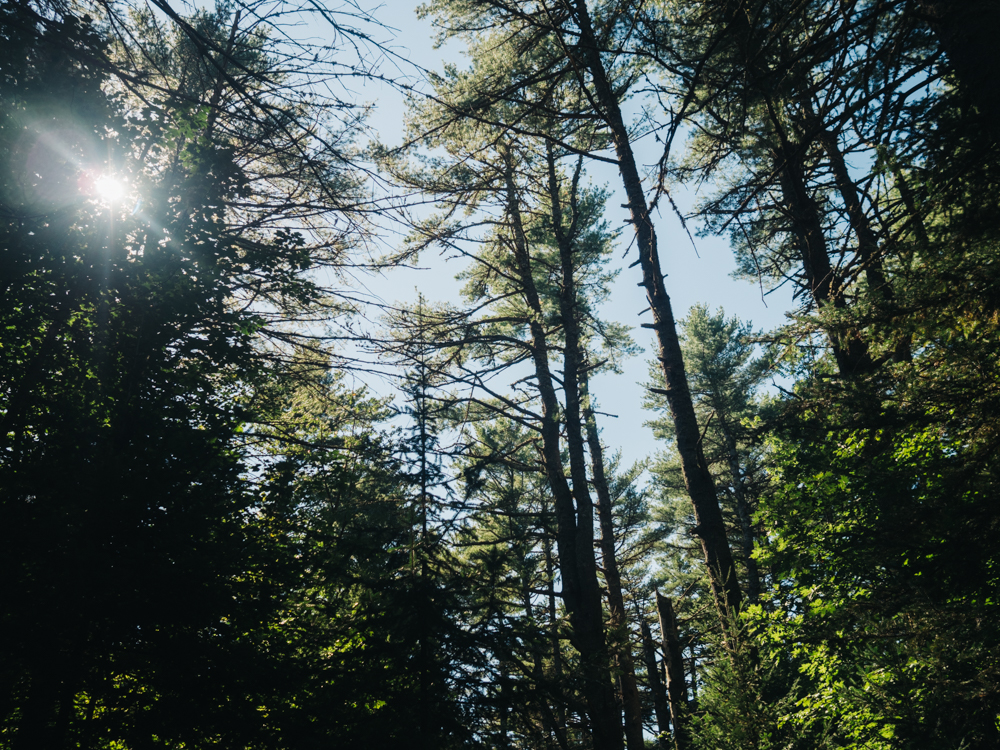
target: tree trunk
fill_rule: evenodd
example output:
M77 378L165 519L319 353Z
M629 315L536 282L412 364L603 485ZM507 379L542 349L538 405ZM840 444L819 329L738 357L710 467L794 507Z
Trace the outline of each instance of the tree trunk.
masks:
M612 687L594 549L593 511L587 485L580 429L578 392L576 396L576 419L572 419L570 392L576 389L567 386L566 426L569 435L576 434L567 441L570 448L572 489L565 478L560 441L559 405L548 359L548 343L541 323L543 311L532 273L530 257L521 218L512 165L508 157L505 175L514 254L525 299L533 314L529 327L532 341L532 355L543 409L541 430L546 475L553 493L557 528L557 544L564 599L570 618L572 643L580 654L584 696L591 722L595 750L622 750L621 722ZM572 373L573 363L568 355L563 368ZM580 453L574 457L574 444ZM564 382L570 377L564 372Z
M819 131L819 140L827 154L837 187L848 213L849 221L857 239L858 255L866 275L870 292L876 305L887 309L887 314L892 315L892 307L895 297L892 285L886 276L877 237L862 206L855 183L851 180L845 159L839 145L836 135L825 129ZM894 361L909 361L912 356L910 336L902 336L893 353Z
M676 750L686 750L691 747L691 743L687 723L688 697L685 680L683 662L676 621L670 599L662 596L657 590L656 598L663 648L668 700L672 722L674 743Z
M652 694L655 714L659 736L658 743L659 750L667 750L668 746L666 738L670 728L670 711L664 686L658 668L655 648L648 623L643 619L641 626L644 658L649 688Z
M587 439L591 457L593 482L598 499L598 512L601 535L600 542L605 581L607 586L612 631L615 635L613 642L613 648L619 673L619 683L624 711L626 740L629 750L644 750L641 703L635 675L635 670L615 545L615 532L610 492L604 469L603 449L599 437L595 416L589 402L589 383L585 370L581 375L581 392L586 403L585 420Z
M996 143L1000 143L1000 57L997 53L996 44L1000 34L1000 4L993 0L917 0L921 13L936 36L958 81L960 91L965 94L979 111L984 129Z
M531 676L536 686L546 686L545 690L537 689L533 692L532 701L534 705L533 712L545 738L545 747L552 747L555 737L555 745L561 748L565 747L564 737L560 732L558 722L549 701L544 670L545 654L544 644L536 642L532 650L532 659ZM522 603L526 620L534 626L538 621L538 614L532 600L532 585L528 574L522 570L521 575L521 591ZM549 577L550 593L553 614L555 609L551 577ZM513 477L509 477L509 481L513 487ZM545 510L543 504L542 515L544 520ZM543 521L542 533L546 534Z
M818 309L847 307L844 292L845 283L831 263L819 205L808 190L804 162L804 157L815 134L809 134L807 142L799 142L786 130L785 121L775 107L772 95L773 75L770 67L760 53L757 34L750 21L751 16L745 0L739 0L726 7L724 21L729 32L733 34L745 60L751 85L764 103L773 139L771 150L782 194L782 200L791 223L791 230L798 240L803 271L810 294ZM847 377L870 371L873 365L866 343L855 333L827 329L827 335L841 375Z
M747 581L746 588L748 600L754 604L758 601L760 593L760 574L756 560L752 557L755 544L755 537L752 521L752 511L747 493L739 458L736 441L727 418L720 409L716 408L716 413L726 448L727 462L735 495L737 516L740 526L742 551L747 571Z
M870 289L877 295L888 301L892 299L892 291L883 269L877 238L864 211L854 182L850 177L847 165L835 134L822 127L818 134L819 141L827 155L837 188L847 211L849 221L857 241L857 251L866 274Z
M654 322L646 325L655 331L658 343L658 357L664 374L668 404L675 427L676 441L686 487L693 504L696 521L694 532L700 539L714 597L725 628L740 607L742 597L713 480L703 453L698 425L688 384L670 300L666 292L658 255L655 233L630 141L617 98L610 85L592 25L586 0L575 0L575 14L580 33L579 52L584 56L580 62L590 72L600 113L610 129L627 198L631 219L636 235L644 286Z
M557 691L561 691L563 683L563 673L556 600L554 585L555 575L555 567L547 522L548 508L543 498L542 518L545 519L543 529L543 553L548 586L547 597L547 613L552 664L551 684ZM559 748L567 748L565 700L557 692L553 713L553 728Z
M600 627L591 628L594 639L591 649L594 658L603 660L603 665L594 667L595 675L607 668L608 656L604 634L600 587L596 573L597 567L594 546L594 528L593 505L589 489L582 424L581 393L580 380L583 362L577 307L573 238L564 227L559 182L556 174L554 158L549 147L548 159L549 193L553 227L559 249L561 277L559 305L564 337L563 364L563 388L565 400L565 429L573 494L576 505L576 551L578 568L589 573L585 576L581 575L581 593L586 599L584 606L588 613L597 613L601 620ZM609 696L602 694L610 690L610 681L602 681L601 685L592 687L601 691L601 703L605 702ZM621 718L616 706L615 719L619 748L621 745Z
M781 125L780 120L769 104L772 123L778 143L773 152L778 171L783 201L790 218L793 231L798 240L803 270L810 293L818 309L832 308L845 309L844 281L831 264L819 206L808 190L802 158L805 145L791 141ZM841 375L847 377L871 370L872 364L867 345L857 335L828 329L827 334Z

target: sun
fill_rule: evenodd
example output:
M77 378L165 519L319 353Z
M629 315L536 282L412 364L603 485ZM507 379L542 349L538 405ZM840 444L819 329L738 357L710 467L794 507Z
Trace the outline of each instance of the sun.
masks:
M119 202L125 198L127 190L126 184L122 180L110 175L102 174L97 177L93 183L93 191L96 197L103 202L110 204Z

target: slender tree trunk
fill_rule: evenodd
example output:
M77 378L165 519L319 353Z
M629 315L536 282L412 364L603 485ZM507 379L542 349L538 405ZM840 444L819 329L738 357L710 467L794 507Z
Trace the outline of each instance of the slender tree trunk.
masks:
M57 690L54 677L47 675L40 675L37 670L32 676L26 699L22 702L17 730L12 739L11 747L15 750L56 750L52 737L53 733L51 725L55 711Z
M547 747L553 747L553 736L558 746L563 748L557 728L557 724L555 716L547 699L547 691L536 690L533 697L534 701L533 713L537 716L537 722L541 727ZM521 577L521 595L526 620L534 626L538 625L538 615L532 601L531 581L527 572L522 570ZM545 685L544 663L545 659L544 646L536 642L532 650L532 656L533 662L531 672L535 685L540 687ZM513 486L513 476L509 479Z
M715 410L726 447L727 462L735 494L737 516L740 526L742 551L747 571L746 591L748 600L754 604L758 601L760 593L760 572L756 561L753 557L755 538L752 520L752 513L737 449L736 441L728 421L721 409Z
M893 172L893 181L909 217L906 226L912 228L918 248L923 252L927 252L931 246L930 240L922 213L918 208L915 197L907 179L898 163L893 158L891 165Z
M845 283L830 263L828 246L823 229L820 208L808 190L802 156L806 146L793 142L784 131L779 118L768 103L772 124L778 143L772 152L778 169L782 196L794 233L798 240L801 261L809 291L818 309L847 307L844 292ZM841 375L846 377L871 370L872 364L867 345L856 334L829 330L827 334Z
M548 585L547 602L547 613L552 663L552 675L551 684L556 691L561 691L563 683L563 669L554 581L555 575L555 564L546 520L543 530L543 553ZM555 735L560 748L567 749L565 701L559 696L555 703L553 714ZM542 514L543 519L549 518L547 505L543 499Z
M208 103L208 117L206 122L205 137L210 142L214 133L214 130L220 110L219 104L224 90L230 61L235 43L242 11L237 9L234 15L225 53L221 55L216 63L218 74L213 92Z
M869 286L873 292L888 301L892 299L892 290L885 275L879 249L878 239L863 209L855 183L850 177L846 162L835 134L822 127L818 134L819 141L827 155L837 189L846 208L850 225L855 234L857 245L857 251L866 274Z
M659 750L667 750L668 746L666 737L670 729L670 711L665 690L658 667L655 647L648 623L643 619L641 626L644 658L649 688L652 694L655 714L659 736L658 743Z
M22 369L22 376L8 398L3 414L0 418L0 428L4 428L1 440L5 443L13 443L13 454L18 456L24 454L20 447L22 441L31 439L25 437L27 426L24 420L24 414L28 407L29 400L42 375L49 356L56 347L58 339L75 309L78 295L70 293L62 300L62 304L57 307L47 327L44 335L31 359L30 364Z
M752 12L746 0L737 0L725 7L724 22L728 33L732 34L742 52L751 84L765 106L774 143L771 148L782 194L782 201L791 224L792 231L798 240L800 257L807 285L817 308L845 308L844 281L831 263L819 205L809 192L803 159L811 142L797 142L785 127L785 121L776 109L772 96L773 74L759 48L759 35L751 23ZM867 345L854 331L844 332L827 329L827 335L841 375L847 377L871 371L873 365Z
M545 468L555 503L558 554L563 586L563 598L570 616L571 641L581 656L583 692L591 722L595 750L619 750L623 747L620 717L612 688L594 549L593 509L587 486L579 412L579 396L575 386L577 364L569 353L564 359L564 384L572 378L573 386L566 385L566 422L571 464L572 490L565 477L560 442L558 415L560 411L548 358L548 344L542 324L543 310L534 281L513 175L513 167L508 158L505 175L514 254L525 299L533 315L529 325L532 342L532 354L542 406L541 430Z
M74 699L79 688L79 679L82 669L80 657L86 638L81 632L76 634L76 643L67 643L56 637L50 638L51 652L38 654L30 671L30 680L27 686L25 699L20 704L20 719L16 724L17 729L10 740L11 750L61 750L70 745L69 737L74 719Z
M506 750L509 748L508 725L508 719L509 713L515 708L510 702L509 696L510 692L509 679L506 664L502 662L500 668L500 706L499 725L497 733L497 746L502 750Z
M656 600L662 639L668 699L672 723L674 743L676 750L686 750L691 747L689 728L687 724L688 698L685 680L682 654L675 617L670 599L662 596L657 590Z
M608 79L585 0L573 0L579 33L580 62L590 74L599 110L611 132L637 243L644 287L654 323L646 325L655 331L658 343L658 357L664 373L667 401L675 427L676 441L686 488L693 505L696 521L694 532L700 539L714 597L723 623L729 623L733 614L739 610L742 597L713 480L703 453L698 425L687 381L683 359L670 300L666 292L658 255L655 232L631 145L618 100Z
M698 697L697 678L697 660L695 650L695 643L688 643L690 652L690 658L688 662L689 666L689 678L687 683L690 687L690 694L688 704L692 710L697 710Z
M592 640L582 658L595 660L592 670L595 678L608 670L609 658L604 632L604 618L601 606L601 590L597 578L597 559L594 552L594 506L587 477L587 461L583 437L580 380L583 363L579 316L577 312L576 267L573 256L573 238L564 223L559 181L556 174L555 161L550 148L548 154L549 197L552 214L552 224L559 250L561 281L559 292L559 311L563 327L563 391L565 398L565 423L570 475L573 483L573 497L576 503L576 553L584 612L588 619L596 616L600 621L589 624L586 633ZM610 681L602 678L600 684L589 686L603 707L609 699L616 704ZM621 747L621 715L615 704L614 724L617 736L617 747ZM576 195L576 179L570 193ZM595 744L597 734L595 721Z
M846 162L835 134L825 129L820 129L819 140L827 154L837 187L848 213L849 220L857 240L858 252L875 304L888 308L888 313L892 316L892 307L895 297L892 285L886 276L877 237L861 204L857 189L850 177ZM892 357L896 361L909 361L912 357L910 336L904 336L899 339ZM918 232L923 226L920 222Z
M589 401L589 383L585 370L581 374L581 392L587 407L585 411L585 423L592 468L593 481L598 500L598 514L601 531L600 541L605 582L607 587L612 630L615 634L613 646L619 673L619 683L624 711L626 740L629 750L644 750L641 703L636 678L621 581L615 546L615 532L611 496L604 469L603 448L600 441L595 416Z

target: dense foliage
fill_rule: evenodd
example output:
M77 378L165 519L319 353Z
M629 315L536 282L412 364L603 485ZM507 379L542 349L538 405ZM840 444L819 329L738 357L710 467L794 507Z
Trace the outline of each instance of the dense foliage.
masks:
M2 10L2 264L2 444L0 522L4 590L0 736L5 747L306 747L328 743L369 744L392 735L442 747L450 711L434 693L444 683L438 659L423 695L407 664L425 647L413 622L433 622L443 614L442 598L428 600L429 584L413 585L405 546L411 535L407 482L391 442L375 427L389 416L385 405L329 374L330 356L301 322L333 315L338 307L316 283L316 268L341 262L347 235L326 220L333 211L342 226L353 222L341 204L313 204L324 191L346 203L357 179L334 165L342 157L318 141L323 132L296 115L306 100L281 101L262 76L278 77L261 31L238 37L238 16L225 6L190 17L190 33L162 34L151 16L134 16L130 36L109 38L110 14L98 20L28 3L9 3ZM212 41L228 44L225 60L240 72L230 77L199 47ZM233 88L253 98L266 116L241 106ZM142 71L128 65L148 51Z

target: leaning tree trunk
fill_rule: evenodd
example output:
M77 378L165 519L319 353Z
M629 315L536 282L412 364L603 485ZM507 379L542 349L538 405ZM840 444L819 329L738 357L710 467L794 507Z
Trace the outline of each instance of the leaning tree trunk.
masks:
M778 173L783 201L790 219L792 230L798 241L800 257L811 297L820 311L827 308L846 309L847 303L844 294L845 283L831 263L819 205L809 192L802 160L806 145L792 140L782 127L781 120L768 100L768 110L777 143L772 150ZM828 331L827 334L841 375L847 377L871 371L872 363L867 344L853 332Z
M823 218L820 207L808 188L804 158L813 140L821 135L818 131L798 138L786 128L785 119L776 106L772 95L774 74L760 50L759 35L751 24L752 13L744 0L738 0L725 7L724 23L727 33L733 35L744 59L751 89L749 94L758 96L765 110L772 140L769 144L781 192L782 202L791 224L790 228L798 243L799 255L809 292L818 309L843 309L847 307L845 280L831 263L828 244L823 227ZM874 368L867 344L856 331L826 330L841 376L848 377L865 374ZM877 282L877 268L870 280Z
M571 58L590 74L600 114L609 128L613 140L633 226L636 234L642 278L642 282L654 322L645 326L654 329L658 344L658 359L662 368L666 385L665 393L675 428L676 441L686 488L693 505L696 522L694 532L700 540L720 618L726 628L740 607L742 597L715 487L702 447L700 433L688 384L670 300L666 292L657 249L656 236L627 130L617 97L610 85L593 28L586 0L574 0L575 15L580 33L578 50L581 57ZM578 54L572 47L569 52L572 57Z

